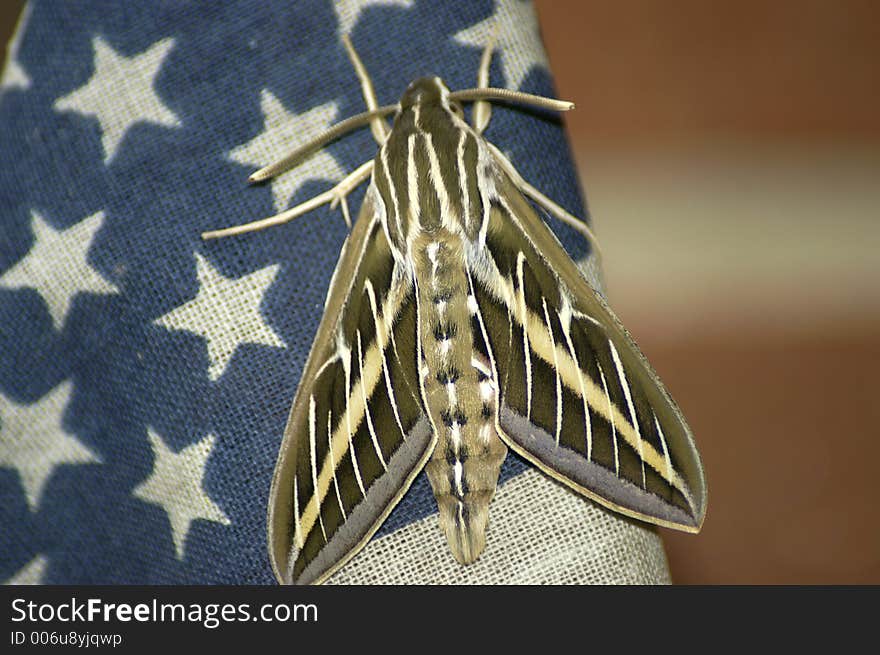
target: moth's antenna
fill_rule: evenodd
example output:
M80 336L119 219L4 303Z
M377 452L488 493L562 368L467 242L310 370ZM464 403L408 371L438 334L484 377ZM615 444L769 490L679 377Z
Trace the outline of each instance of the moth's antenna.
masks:
M399 104L383 106L351 117L338 123L280 160L256 171L247 180L252 183L266 181L288 170L317 150L346 133L372 123L377 119L399 110ZM470 101L493 100L522 104L555 111L567 111L574 108L574 103L506 89L489 87L490 88L477 88L451 92L448 98L458 101Z
M569 111L575 107L574 102L566 101L502 88L489 87L485 88L475 88L450 92L449 98L460 102L491 100L521 104L554 111Z
M277 176L293 167L323 146L350 131L369 124L375 140L380 146L388 135L389 129L382 117L397 110L399 105L378 106L373 85L368 73L351 42L350 38L346 33L341 38L361 85L368 111L346 119L335 125L280 160L260 169L249 176L248 181L252 183L262 182Z
M252 183L261 182L272 178L288 170L317 150L346 133L371 123L375 118L385 116L398 110L399 104L385 106L353 116L338 123L300 147L279 161L260 169L252 174L247 180Z

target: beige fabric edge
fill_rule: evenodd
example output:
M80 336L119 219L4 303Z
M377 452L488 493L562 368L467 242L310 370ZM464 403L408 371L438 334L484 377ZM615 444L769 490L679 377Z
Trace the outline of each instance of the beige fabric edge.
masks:
M327 584L524 585L575 584L667 584L671 582L661 539L652 527L619 517L552 480L537 470L529 470L499 486L491 507L486 550L477 562L469 566L458 565L449 551L435 515L427 517L370 543L344 567L328 580Z

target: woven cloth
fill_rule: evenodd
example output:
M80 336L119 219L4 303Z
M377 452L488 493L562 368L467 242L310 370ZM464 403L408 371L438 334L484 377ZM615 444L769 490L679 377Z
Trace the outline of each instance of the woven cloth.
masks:
M544 95L554 92L532 5L521 1L427 3L408 0L243 0L239 2L170 3L31 2L25 10L9 49L0 98L0 530L0 580L39 583L272 583L264 533L269 484L287 413L321 314L323 300L347 228L338 214L324 207L281 227L249 236L204 243L199 233L268 216L324 191L376 153L368 129L344 137L272 184L248 188L244 181L250 172L365 107L339 35L349 33L373 78L381 104L394 102L411 79L436 72L454 89L474 87L481 50L496 24L500 32L490 83ZM473 567L457 566L443 542L429 485L423 473L366 548L330 579L334 583L664 583L670 579L658 534L644 525L620 518L551 481L511 453L503 467L484 555ZM572 161L560 122L543 113L496 106L486 136L508 155L526 179L578 216L585 214ZM569 227L547 220L596 287L601 283L587 246ZM348 199L354 209L364 195L361 188Z

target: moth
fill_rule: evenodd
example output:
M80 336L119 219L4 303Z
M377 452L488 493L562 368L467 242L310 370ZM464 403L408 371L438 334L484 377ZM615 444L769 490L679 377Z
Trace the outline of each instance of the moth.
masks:
M357 73L369 111L344 121L249 179L259 182L283 172L343 133L370 124L379 152L328 192L276 216L242 226L204 233L205 239L242 233L287 221L325 203L339 204L350 225L346 195L369 178L363 205L343 248L327 294L324 313L293 402L273 477L268 508L268 552L277 579L283 583L321 583L364 547L423 469L437 500L440 526L453 556L462 564L473 563L485 548L490 503L508 448L579 493L623 515L688 532L699 532L706 509L706 481L691 431L667 390L604 299L591 287L527 198L593 239L588 227L524 181L504 155L481 135L489 122L491 100L559 111L572 108L570 103L488 86L491 41L482 55L477 88L453 92L437 77L421 77L410 84L397 104L379 108L370 78L347 37L343 41ZM465 122L462 103L473 101L473 126Z

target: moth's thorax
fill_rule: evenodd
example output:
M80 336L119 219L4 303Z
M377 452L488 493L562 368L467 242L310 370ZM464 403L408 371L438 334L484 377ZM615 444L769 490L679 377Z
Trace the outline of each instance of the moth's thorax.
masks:
M436 234L441 228L474 241L479 234L482 223L482 206L478 176L481 144L479 136L462 120L460 107L448 99L448 90L439 78L421 78L411 84L404 94L390 134L376 156L373 172L373 182L383 207L384 227L393 248L399 253L411 254L413 238L420 233Z

